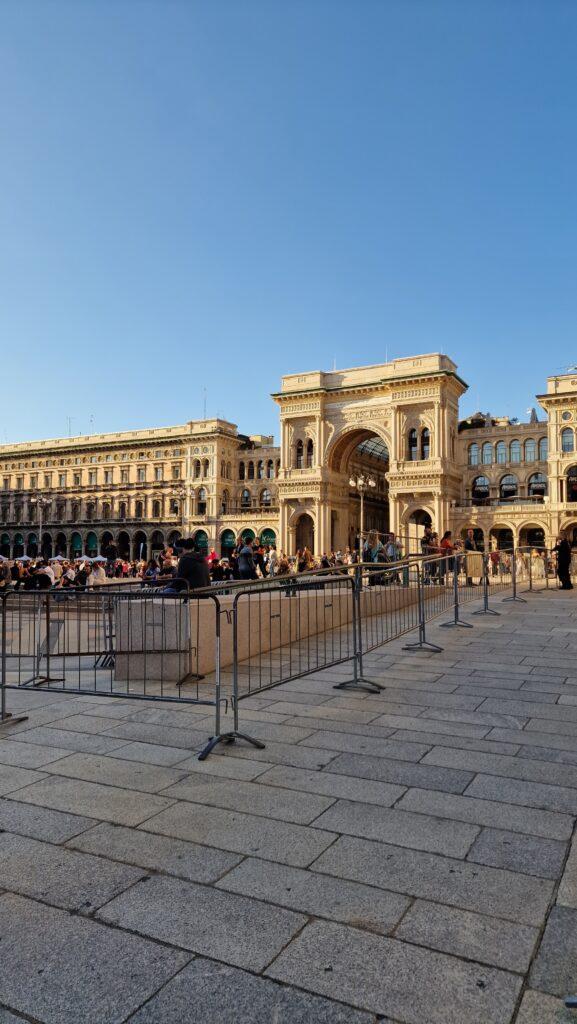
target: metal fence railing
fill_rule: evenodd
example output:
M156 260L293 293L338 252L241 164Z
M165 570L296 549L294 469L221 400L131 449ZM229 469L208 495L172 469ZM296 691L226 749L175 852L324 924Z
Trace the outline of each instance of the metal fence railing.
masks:
M440 556L410 556L397 562L372 562L256 581L236 581L190 592L173 587L100 587L90 591L8 591L0 596L1 636L1 722L7 721L6 692L13 688L40 688L58 692L202 704L214 708L215 731L199 757L204 759L216 744L243 738L260 747L263 743L239 731L239 708L243 699L268 690L278 684L351 661L351 677L334 685L340 689L362 689L375 694L384 687L365 676L363 656L394 640L416 633L416 641L407 643L405 649L436 652L443 649L427 639L427 626L433 620L448 616L445 626L473 627L460 617L464 605L480 600L479 614L498 614L489 604L496 594L520 601L519 591L549 587L554 564L549 551L528 557L522 549L494 553L460 551ZM544 571L535 570L537 556Z

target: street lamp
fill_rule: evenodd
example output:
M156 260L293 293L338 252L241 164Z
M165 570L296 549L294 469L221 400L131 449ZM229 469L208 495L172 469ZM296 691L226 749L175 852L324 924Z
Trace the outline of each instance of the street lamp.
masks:
M358 491L360 498L360 555L362 560L362 548L364 536L364 496L366 491L370 488L376 488L376 482L374 478L360 474L359 476L349 478L349 485Z
M43 519L43 511L51 506L52 502L49 498L38 495L37 496L29 500L29 504L37 507L38 513L38 541L37 552L40 557L42 557L42 541Z

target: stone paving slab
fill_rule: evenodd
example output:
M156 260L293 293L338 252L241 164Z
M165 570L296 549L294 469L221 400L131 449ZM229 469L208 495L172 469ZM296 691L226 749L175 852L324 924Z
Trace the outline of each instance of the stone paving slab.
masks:
M28 768L40 768L69 754L67 749L55 746L45 746L12 741L8 738L3 738L0 747L0 764Z
M87 753L76 753L45 767L47 773L85 781L99 783L147 793L156 793L169 787L187 777L187 772L166 767L135 762L111 756L105 756Z
M5 795L20 789L45 778L45 773L27 769L0 764L0 796Z
M564 1007L563 1001L539 992L529 990L524 994L515 1024L575 1024L576 1018L575 1012Z
M393 733L393 738L391 742L399 741L412 743L417 742L426 743L430 749L436 746L444 746L452 748L507 755L514 755L520 751L520 743L498 742L485 739L477 740L465 739L451 735L441 735L435 732L416 733L410 730L400 730ZM434 723L430 722L431 726L434 729Z
M375 781L383 781L407 787L427 787L434 791L461 794L472 780L473 773L400 762L377 756L344 753L338 756L331 762L330 769L331 773L355 776Z
M577 977L577 910L556 905L549 916L541 944L530 974L530 983L531 987L555 996L562 997L574 993Z
M346 923L358 928L379 933L388 933L393 929L410 905L410 900L402 895L353 882L348 882L296 868L255 859L247 858L237 867L224 876L218 883L219 888L275 903L303 913Z
M220 1024L373 1024L374 1016L328 1000L250 974L245 971L197 958L173 979L131 1019L130 1024L173 1024L192 1021L190 1008L194 1008L195 1021L214 1021ZM381 1018L382 1024L388 1023Z
M21 1012L47 1024L120 1024L190 960L190 954L167 948L151 941L110 929L93 921L11 894L0 897L0 940L4 968L0 974L0 1001L17 1013Z
M143 877L144 871L125 865L117 864L28 838L1 832L0 837L0 878L5 889L66 909L89 911L107 902Z
M430 814L485 826L563 840L569 839L573 830L574 819L566 814L526 807L515 806L496 800L476 799L473 794L462 796L414 788L408 791L396 805L401 809ZM499 780L505 784L507 780Z
M275 766L268 762L229 756L223 756L219 753L217 748L206 761L199 761L198 756L194 755L179 763L178 768L184 771L193 772L197 775L202 774L246 781L252 781Z
M145 822L146 831L197 842L220 849L264 858L295 866L307 866L335 840L335 834L320 829L273 820L262 817L190 803L179 802Z
M127 741L121 738L116 739L101 735L96 735L46 726L39 726L26 733L14 735L14 740L23 745L30 743L41 745L55 745L67 752L74 751L101 753L112 751L124 745Z
M260 972L305 924L307 919L302 915L217 889L171 878L158 876L138 884L99 911L99 919L225 962Z
M527 807L548 809L565 813L573 816L577 815L577 790L559 785L552 785L487 775L477 775L465 792L465 795L491 801L501 801L510 805L519 805Z
M556 879L560 877L567 849L567 843L503 830L491 829L483 829L473 844L467 856L469 861L547 878Z
M495 776L549 784L559 786L577 788L577 766L573 769L567 766L560 767L555 764L549 764L534 760L521 760L515 757L464 750L459 750L449 747L435 747L424 756L421 763L473 771Z
M23 789L16 790L15 799L20 801L99 819L129 825L137 825L170 806L172 801L156 796L138 793L129 790L56 776L50 776Z
M392 730L380 731L378 736L361 735L348 731L342 734L331 730L325 730L322 726L320 730L310 740L302 742L301 746L313 745L319 748L325 748L336 752L358 753L384 757L399 761L417 762L429 751L430 745L422 742L416 743L406 743L386 738L392 734Z
M396 937L430 948L511 971L523 972L528 969L539 935L538 929L425 901L416 900L395 932Z
M241 862L242 857L235 854L177 839L108 823L101 823L69 840L67 847L152 870L205 884L214 883L224 874Z
M577 909L577 839L574 837L558 892L557 901L559 904Z
M251 782L214 777L207 774L190 774L182 781L165 789L163 795L179 799L226 809L239 811L303 825L309 824L331 806L333 800L324 796L308 794L305 799L302 794L293 790L259 786Z
M315 793L337 798L348 799L387 807L396 802L405 791L405 787L384 782L376 782L351 776L334 774L327 769L315 772L296 768L274 766L258 777L258 785L277 786L296 790L302 793Z
M16 798L12 799L2 798L0 802L0 830L53 843L61 843L77 835L95 824L94 820L90 818L18 802Z
M314 826L341 834L353 835L388 843L394 843L398 846L429 851L455 857L465 857L479 833L477 826L389 808L385 808L346 800L339 800L315 820Z
M267 975L334 998L338 998L364 1009L397 1017L411 1024L500 1024L510 1019L522 982L514 975L491 968L468 963L446 955L331 923L314 922L281 954L267 971Z
M553 889L553 882L499 869L478 865L421 851L411 850L354 837L343 836L315 861L312 869L339 877L374 885L405 894L530 925L542 925Z

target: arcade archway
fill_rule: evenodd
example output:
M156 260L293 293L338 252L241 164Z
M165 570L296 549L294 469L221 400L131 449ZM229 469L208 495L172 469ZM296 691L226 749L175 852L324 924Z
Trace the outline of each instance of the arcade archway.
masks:
M361 534L365 536L374 530L381 536L388 533L390 528L388 474L390 462L388 437L377 430L362 426L347 429L334 440L327 454L327 465L332 472L339 475L340 481L331 487L330 537L321 538L321 543L334 550L359 547Z
M315 533L313 518L307 513L302 513L297 520L295 534L296 546L297 550L301 550L306 547L312 552L314 552Z

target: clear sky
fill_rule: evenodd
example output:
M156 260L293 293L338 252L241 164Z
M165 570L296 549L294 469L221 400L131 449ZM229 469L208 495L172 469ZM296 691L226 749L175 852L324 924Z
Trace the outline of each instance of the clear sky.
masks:
M277 410L269 397L284 373L374 363L398 356L441 350L453 357L471 387L461 407L523 417L547 376L577 361L577 3L563 0L202 0L1 0L0 22L0 442L61 435L89 432L175 423L202 416L205 387L207 415L221 414L248 432L277 432Z

